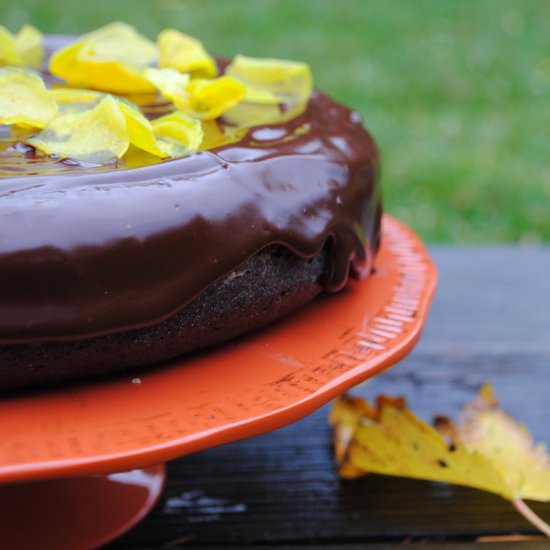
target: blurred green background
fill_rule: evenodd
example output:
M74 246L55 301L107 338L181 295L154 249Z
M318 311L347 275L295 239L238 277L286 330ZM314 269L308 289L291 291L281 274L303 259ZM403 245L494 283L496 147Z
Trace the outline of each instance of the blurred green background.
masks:
M74 1L64 0L0 0L0 21L14 31L28 21L46 32L77 33L88 31L113 20L126 20L153 38L162 27L176 27L202 39L210 51L230 56L236 53L306 60L312 66L318 87L360 111L383 151L383 179L386 209L410 223L428 240L454 242L538 241L550 239L550 0L107 0Z

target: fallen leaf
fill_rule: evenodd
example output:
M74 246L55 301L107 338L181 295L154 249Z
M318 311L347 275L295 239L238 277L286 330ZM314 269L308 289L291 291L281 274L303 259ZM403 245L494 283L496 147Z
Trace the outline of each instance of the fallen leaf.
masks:
M484 385L475 400L465 407L461 420L457 424L445 417L438 417L433 427L420 420L408 409L404 400L380 396L374 407L361 398L344 396L336 400L330 415L330 422L334 429L334 441L335 453L342 477L355 477L369 473L373 473L444 482L471 487L494 493L512 502L518 511L540 530L550 537L550 528L528 508L523 499L550 501L550 460L544 445L535 443L526 428L505 412L499 405L490 386Z

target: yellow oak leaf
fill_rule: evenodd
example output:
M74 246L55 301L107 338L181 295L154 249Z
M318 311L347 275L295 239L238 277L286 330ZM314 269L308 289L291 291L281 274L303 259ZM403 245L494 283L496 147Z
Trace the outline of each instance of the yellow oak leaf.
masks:
M515 508L549 537L550 528L527 507L522 499L550 501L550 459L543 444L535 445L532 437L525 428L500 408L491 387L486 384L473 402L466 406L461 421L456 424L444 417L439 417L433 427L420 420L408 409L404 400L380 396L374 407L361 398L344 396L337 399L331 411L329 420L334 430L335 454L342 477L354 477L371 473L453 483L491 492L513 502Z
M171 68L183 73L190 73L193 77L206 78L212 78L216 76L218 72L215 60L207 53L201 42L192 37L173 29L165 29L159 35L157 40L159 52L159 68Z
M465 408L462 421L458 427L458 436L466 447L483 455L498 469L509 487L515 488L516 495L529 500L550 501L550 459L544 444L535 444L533 438L526 428L500 408L491 386L485 384L477 398Z
M544 445L535 445L532 438L525 428L500 408L490 387L485 385L476 399L465 408L463 421L455 426L450 420L439 418L435 428L418 419L407 407L404 401L381 396L374 407L360 399L345 396L338 399L332 409L330 421L333 426L336 455L341 466L352 465L358 471L450 482L490 491L510 500L521 498L550 501L550 461Z

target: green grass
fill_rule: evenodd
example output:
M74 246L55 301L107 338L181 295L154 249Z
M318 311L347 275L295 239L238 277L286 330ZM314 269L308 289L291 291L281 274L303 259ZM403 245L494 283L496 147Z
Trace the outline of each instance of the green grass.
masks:
M22 2L0 0L0 22L13 29L28 21L48 32L80 34L115 19L130 21L151 37L168 25L180 28L202 39L211 51L230 55L239 52L260 56L275 56L307 60L313 68L317 86L361 112L383 151L383 181L387 209L413 225L425 238L436 242L550 241L550 2L543 0L301 0L94 0L85 3L65 0L26 0Z

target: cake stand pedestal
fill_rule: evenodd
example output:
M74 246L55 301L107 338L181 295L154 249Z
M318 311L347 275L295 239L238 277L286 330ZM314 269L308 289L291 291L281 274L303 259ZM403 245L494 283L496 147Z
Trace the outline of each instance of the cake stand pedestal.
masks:
M142 519L160 496L164 481L164 466L153 466L199 450L267 432L302 418L346 390L393 365L413 349L421 333L436 286L437 272L421 241L410 229L387 215L383 221L382 245L376 260L376 273L366 281L353 282L341 293L323 297L292 316L265 329L214 350L174 361L161 367L90 383L48 389L44 392L27 392L0 399L0 541L10 548L94 548L114 539Z
M115 474L67 478L12 484L0 487L0 537L2 548L16 549L86 549L97 548L121 535L142 519L152 508L162 493L165 477L165 469L162 464L154 467Z

